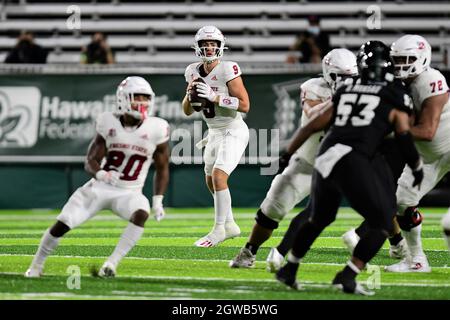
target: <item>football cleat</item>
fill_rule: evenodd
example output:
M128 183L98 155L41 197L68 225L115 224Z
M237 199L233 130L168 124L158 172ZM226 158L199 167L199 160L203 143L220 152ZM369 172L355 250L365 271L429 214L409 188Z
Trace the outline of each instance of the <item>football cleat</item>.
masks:
M25 272L24 277L29 278L38 278L42 276L43 274L42 270L41 268L37 268L31 267Z
M407 244L405 239L403 239L396 245L390 245L389 254L390 257L392 258L399 259L403 259L407 257L408 253L408 249Z
M267 267L266 265L266 270L271 273L275 273L279 270L280 270L283 265L285 260L284 256L280 254L277 248L271 248L266 260Z
M275 276L276 280L295 290L301 290L302 288L300 284L296 281L296 275L294 274L285 266L276 272Z
M255 259L255 257L249 249L245 248L241 248L239 253L234 259L230 261L229 266L232 268L250 268L254 267Z
M385 267L385 271L389 272L404 273L420 272L427 273L431 272L431 268L425 256L419 256L412 258L409 255L401 261L395 264Z
M222 225L221 227L215 226L213 230L208 234L204 237L201 238L194 243L195 246L200 247L214 247L218 245L222 242L226 240L226 236L225 229Z
M360 295L371 296L375 294L375 292L374 291L370 291L365 288L360 284L358 283L353 279L347 279L343 277L342 271L338 272L332 282L333 287L345 293L357 294Z
M104 278L108 278L115 277L116 273L116 268L111 262L107 261L106 261L101 268L98 273L98 276Z
M351 254L353 254L354 249L358 243L360 239L355 230L356 229L352 229L348 231L342 236L342 239L345 245Z
M234 238L240 236L241 232L241 231L238 225L233 221L229 222L226 222L225 225L225 240Z

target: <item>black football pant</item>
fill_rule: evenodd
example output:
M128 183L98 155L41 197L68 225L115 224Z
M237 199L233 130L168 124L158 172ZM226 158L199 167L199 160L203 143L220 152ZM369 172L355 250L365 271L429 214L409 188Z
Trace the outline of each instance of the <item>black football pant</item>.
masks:
M403 156L400 151L401 149L398 147L397 142L394 138L386 138L383 143L381 147L381 153L385 159L390 169L392 176L394 185L396 186L397 182L401 175L406 164L406 162ZM362 237L369 229L368 223L364 220L361 225L355 230L359 237Z
M366 263L372 259L380 249L393 227L392 220L396 212L395 199L395 189L392 178L389 174L389 168L382 156L371 159L360 153L352 151L341 159L335 166L329 176L325 179L315 170L313 174L311 200L311 215L308 221L301 225L297 232L292 249L293 254L301 259L306 254L310 247L326 226L334 221L343 196L348 200L350 206L364 217L368 224L368 230L360 240L354 251L353 256Z

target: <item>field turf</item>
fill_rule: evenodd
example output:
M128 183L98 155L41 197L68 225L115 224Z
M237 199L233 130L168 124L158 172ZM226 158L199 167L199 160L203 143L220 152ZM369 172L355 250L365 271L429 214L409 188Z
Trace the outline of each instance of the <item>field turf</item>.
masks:
M350 209L341 209L337 219L321 236L300 265L299 279L305 289L301 291L290 290L275 281L273 275L265 271L265 261L269 248L278 244L294 212L280 224L274 235L258 252L256 267L252 269L229 269L228 263L245 243L254 222L255 209L235 209L236 219L242 230L242 236L228 241L215 248L198 248L193 246L194 242L210 230L213 220L213 209L167 209L167 218L158 223L153 220L147 222L145 233L137 245L120 264L117 277L113 279L101 279L90 274L99 268L115 247L126 222L108 212L102 212L92 220L67 234L53 255L47 260L44 277L37 279L27 279L22 276L30 263L44 231L53 223L58 212L42 210L19 211L7 210L0 211L0 299L233 299L313 299L450 299L450 256L442 236L440 220L446 209L422 208L425 217L422 234L424 247L433 270L430 274L394 274L384 272L382 267L398 261L388 257L388 242L371 263L370 269L359 276L359 281L379 286L374 297L353 296L334 291L329 285L337 270L341 269L349 256L341 240L341 235L347 230L358 225L362 220ZM80 289L69 289L67 284L77 285L70 272L78 268L81 272Z

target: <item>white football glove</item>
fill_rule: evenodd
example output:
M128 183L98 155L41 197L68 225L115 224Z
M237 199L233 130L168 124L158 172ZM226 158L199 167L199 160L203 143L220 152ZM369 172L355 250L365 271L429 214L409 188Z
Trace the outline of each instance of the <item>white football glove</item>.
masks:
M102 181L113 186L116 186L120 179L123 175L123 173L120 173L116 171L112 170L110 171L100 170L96 173L95 177L97 180Z
M152 197L152 211L154 212L154 216L155 220L159 222L160 221L165 217L165 212L164 210L162 200L163 202L163 195L156 195Z
M215 103L217 95L216 94L214 91L208 84L204 83L196 83L196 87L199 94L197 95L200 97L205 98L214 103Z

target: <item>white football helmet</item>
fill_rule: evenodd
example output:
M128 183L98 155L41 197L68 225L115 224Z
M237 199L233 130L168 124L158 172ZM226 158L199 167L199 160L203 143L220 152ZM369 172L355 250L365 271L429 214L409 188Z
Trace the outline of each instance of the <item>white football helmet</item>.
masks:
M417 35L404 35L392 44L390 54L394 61L395 65L395 75L397 78L404 79L416 76L423 72L430 66L431 58L431 47L427 40L421 36Z
M148 116L148 112L154 102L155 94L150 85L144 78L137 76L129 76L120 83L117 89L116 94L116 114L128 114L132 116L137 119L143 120ZM148 95L148 101L135 101L135 96L136 94Z
M322 68L323 76L325 80L330 86L333 92L336 90L338 85L343 81L350 77L358 76L358 71L356 57L352 52L347 49L343 48L337 48L339 49L334 49L329 52L325 56L322 60Z
M225 38L222 33L217 27L213 26L204 26L198 30L195 36L194 41L194 46L192 47L195 51L196 56L200 57L204 62L210 63L218 59L223 56L224 49L228 49L225 46ZM206 41L209 40L218 41L218 46L216 50L214 55L210 56L207 55L207 47L202 47L200 41Z

